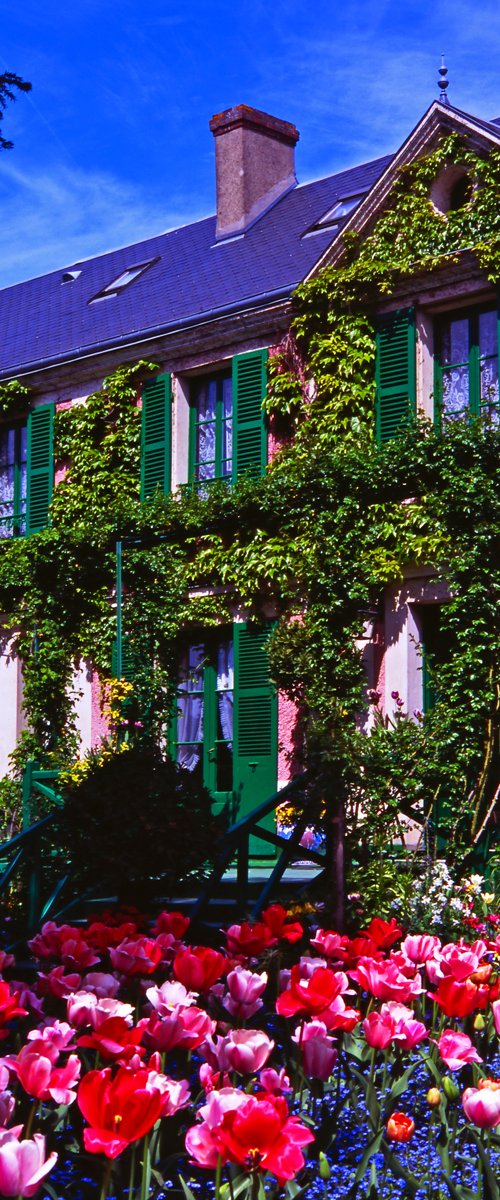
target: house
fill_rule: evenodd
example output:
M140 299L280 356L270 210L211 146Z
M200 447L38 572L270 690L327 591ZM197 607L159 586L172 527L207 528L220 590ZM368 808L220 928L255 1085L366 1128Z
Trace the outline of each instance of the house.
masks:
M52 447L54 413L84 402L118 366L146 358L158 364L158 373L142 390L141 500L191 484L202 494L213 479L234 482L242 475L259 476L279 444L263 413L267 356L289 330L296 286L344 260L347 233L365 239L390 202L401 168L432 152L442 140L456 133L471 151L485 157L500 149L500 125L471 117L441 100L434 102L397 152L302 186L295 178L294 151L299 134L293 125L240 104L209 122L215 143L217 215L66 267L0 291L0 384L14 379L30 390L31 407L6 391L0 433L0 530L4 543L36 535L47 526L55 481ZM467 410L492 417L498 409L498 333L496 293L474 255L465 252L417 277L410 275L377 304L376 427L379 440L388 440L412 410L439 421ZM178 711L174 736L178 760L201 777L220 803L236 792L243 813L287 781L298 710L290 700L275 695L269 683L265 651L266 629L255 629L236 608L232 627L188 634L181 654ZM426 708L421 647L438 639L437 614L446 594L429 569L420 567L385 592L384 610L373 627L365 654L370 686L381 692L386 710L396 689L409 710ZM0 775L8 772L10 756L24 723L22 662L11 651L13 633L6 611L0 665ZM100 682L91 662L82 662L75 677L77 721L83 749L97 743L103 731ZM430 187L429 198L443 220L469 201L467 166L445 163Z

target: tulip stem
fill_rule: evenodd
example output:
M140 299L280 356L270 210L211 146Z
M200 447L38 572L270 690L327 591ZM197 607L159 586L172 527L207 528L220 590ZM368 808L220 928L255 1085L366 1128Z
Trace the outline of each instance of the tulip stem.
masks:
M129 1184L128 1194L129 1200L133 1200L134 1192L135 1171L136 1157L136 1143L132 1144L130 1165Z
M220 1191L222 1171L222 1159L221 1155L219 1155L217 1163L215 1179L216 1190L215 1195L215 1200L219 1200L220 1196Z
M32 1103L26 1124L24 1132L24 1138L25 1140L30 1138L31 1132L36 1111L37 1107L37 1098Z
M110 1158L106 1163L104 1168L102 1186L101 1191L100 1200L106 1200L108 1193L113 1163L113 1162Z
M140 1200L147 1200L149 1192L151 1172L151 1167L149 1151L150 1143L150 1135L146 1134L143 1141L143 1163Z

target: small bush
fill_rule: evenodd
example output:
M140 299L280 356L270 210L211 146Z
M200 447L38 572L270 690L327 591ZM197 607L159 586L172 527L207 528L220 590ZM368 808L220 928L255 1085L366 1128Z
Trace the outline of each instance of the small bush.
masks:
M193 876L200 878L213 861L226 823L223 817L214 817L211 810L211 799L207 790L196 785L189 773L155 750L131 747L104 758L97 752L90 752L85 762L85 772L81 780L68 781L65 786L66 802L58 827L60 843L77 869L80 880L88 887L108 885L124 900L136 899L138 894L161 892L169 895L179 882Z

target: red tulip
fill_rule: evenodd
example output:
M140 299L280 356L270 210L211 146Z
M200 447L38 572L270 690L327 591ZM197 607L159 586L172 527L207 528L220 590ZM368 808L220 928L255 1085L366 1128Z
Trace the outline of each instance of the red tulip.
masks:
M135 1071L121 1066L113 1078L111 1068L100 1071L91 1071L83 1077L78 1093L78 1106L91 1127L84 1130L85 1149L91 1153L104 1153L107 1158L114 1159L132 1142L141 1139L153 1126L163 1111L164 1097L158 1088L150 1088L150 1073L145 1067Z
M269 928L274 939L287 942L293 944L300 940L303 936L303 928L300 922L295 922L287 921L287 913L285 908L279 904L274 904L262 912L262 921Z
M276 940L273 936L270 927L263 922L251 924L244 921L241 925L231 925L226 932L227 945L229 953L246 958L257 957L265 950L276 944Z
M282 993L278 998L276 1005L277 1012L283 1016L290 1017L300 1013L315 1016L321 1015L344 989L345 976L335 972L325 967L318 967L309 978L301 978L300 965L296 964L291 970L290 988Z
M190 925L190 918L177 911L162 911L159 915L153 928L154 935L167 933L173 935L175 941L181 941Z
M292 1179L305 1163L301 1148L314 1140L314 1135L297 1118L289 1116L287 1103L281 1096L250 1097L241 1107L225 1113L217 1134L218 1143L226 1160L236 1163L250 1173L268 1172L275 1175L281 1187L288 1180Z
M478 1010L486 1007L489 999L489 988L485 985L476 985L469 977L460 982L450 975L440 980L436 993L428 993L430 999L435 1000L447 1017L465 1017Z
M389 1139L400 1142L408 1142L412 1137L415 1130L415 1123L408 1115L401 1112L394 1112L386 1123L386 1132Z
M207 992L210 988L223 974L227 966L227 961L223 954L209 947L199 946L179 950L174 959L173 966L174 975L186 988L195 992Z
M118 1016L108 1018L89 1034L81 1036L78 1040L78 1045L95 1049L101 1056L103 1061L107 1062L118 1059L123 1062L138 1053L143 1054L143 1050L139 1049L146 1020L139 1022L137 1026L130 1028L123 1017Z
M27 1015L27 1010L21 1007L19 1003L19 992L12 993L9 985L6 981L0 980L0 1027L5 1026L7 1022L17 1016L23 1016ZM3 1029L0 1033L0 1037L4 1037L8 1034L7 1030Z
M367 936L371 938L379 949L389 949L402 935L403 931L398 925L394 917L388 922L379 917L374 917L370 922L367 930L361 932L361 936Z

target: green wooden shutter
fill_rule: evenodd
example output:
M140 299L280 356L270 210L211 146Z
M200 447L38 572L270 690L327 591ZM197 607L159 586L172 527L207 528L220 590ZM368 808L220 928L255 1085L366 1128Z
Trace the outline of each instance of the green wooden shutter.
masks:
M27 488L26 511L26 533L30 534L38 532L47 526L49 516L48 512L53 490L53 427L54 405L48 405L34 409L29 415L27 429Z
M234 703L234 749L233 753L234 787L238 816L243 816L275 793L277 784L277 695L269 679L268 660L265 647L271 628L235 623L234 629L235 686ZM255 837L251 853L259 857L272 857L275 850ZM274 814L267 821L268 828L274 828Z
M112 652L111 670L113 678L120 678L133 684L135 676L133 656L129 640L125 634L122 640L122 663L120 676L118 676L117 671L118 652L116 638L113 643Z
M414 309L398 311L381 318L378 323L376 339L376 436L379 443L385 442L395 436L400 428L409 423L416 412L416 330Z
M258 476L262 475L267 461L267 433L264 410L262 406L266 390L266 374L267 350L259 351L235 356L232 361L233 428L233 454L232 475L233 483L240 475Z
M170 374L165 374L144 385L142 397L141 477L141 500L143 501L153 496L158 488L161 494L169 494L171 487L171 413L172 401L171 378Z

